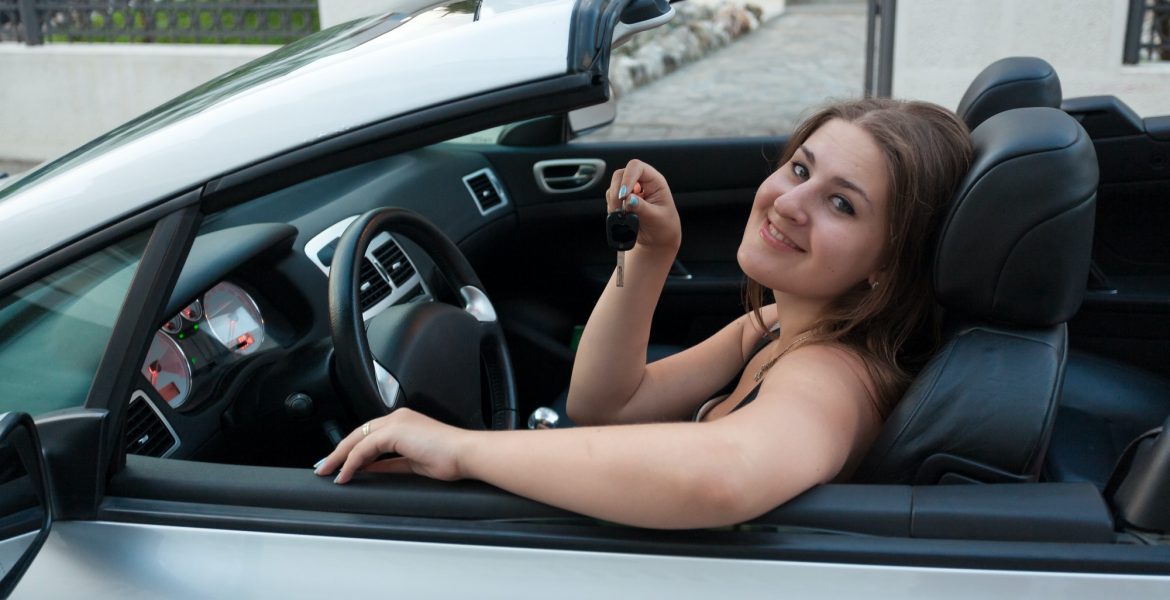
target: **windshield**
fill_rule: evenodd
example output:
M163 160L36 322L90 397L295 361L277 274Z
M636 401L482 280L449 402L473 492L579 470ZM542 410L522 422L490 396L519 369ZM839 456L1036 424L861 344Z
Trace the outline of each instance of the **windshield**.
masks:
M149 232L143 232L67 266L0 299L0 411L23 411L33 415L83 404L142 254Z

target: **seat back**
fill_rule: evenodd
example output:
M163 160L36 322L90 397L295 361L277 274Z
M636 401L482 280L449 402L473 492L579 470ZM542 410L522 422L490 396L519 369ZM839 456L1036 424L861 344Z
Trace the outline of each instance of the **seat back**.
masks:
M1040 107L1061 108L1062 92L1059 79L1053 67L1043 59L1032 57L1008 57L997 61L985 68L972 82L959 103L956 113L973 130L984 121L990 117L1004 111L1019 108Z
M933 264L933 286L946 315L945 344L918 376L889 418L854 477L857 481L889 483L932 483L952 481L1016 481L1033 479L1038 475L1051 430L1062 382L1067 351L1066 321L1079 309L1088 275L1098 173L1094 147L1082 128L1070 116L1053 108L1026 108L1004 112L988 119L971 134L975 150L972 168L960 186L940 232Z

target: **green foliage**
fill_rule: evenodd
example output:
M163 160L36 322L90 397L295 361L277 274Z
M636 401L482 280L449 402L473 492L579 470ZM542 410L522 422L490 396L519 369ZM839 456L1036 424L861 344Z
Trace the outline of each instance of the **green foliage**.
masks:
M88 4L85 9L66 10L51 19L52 26L46 42L176 43L183 44L261 44L282 45L320 30L319 15L316 2L289 0L287 8L270 8L278 2L267 0L265 8L252 8L246 0L178 0L149 2L132 6L127 2L114 0L104 9L93 9L94 4Z

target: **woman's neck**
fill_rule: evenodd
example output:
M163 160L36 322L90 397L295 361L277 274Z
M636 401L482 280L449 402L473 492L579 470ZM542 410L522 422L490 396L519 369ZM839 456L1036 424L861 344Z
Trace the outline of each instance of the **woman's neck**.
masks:
M776 310L776 322L780 328L780 338L783 343L788 343L811 328L821 319L827 304L823 301L799 297L773 290Z

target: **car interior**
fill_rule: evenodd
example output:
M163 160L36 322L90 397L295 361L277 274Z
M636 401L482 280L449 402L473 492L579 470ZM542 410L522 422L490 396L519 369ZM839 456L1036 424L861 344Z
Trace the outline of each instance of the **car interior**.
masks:
M1170 117L1140 118L1115 96L1063 99L1055 70L1041 59L1017 57L994 63L975 79L957 110L973 130L977 157L950 210L934 256L934 285L945 320L945 343L912 384L851 483L822 486L740 528L688 537L611 527L471 481L452 483L371 474L341 488L311 474L310 466L362 421L401 404L466 427L524 427L537 408L553 407L565 427L564 401L577 337L614 266L601 227L608 174L634 157L655 165L669 180L682 216L683 243L654 316L651 359L698 342L742 313L742 277L734 253L757 185L773 168L786 137L638 142L569 141L564 113L512 123L490 144L458 138L380 157L234 203L203 216L141 370L123 431L125 462L115 467L98 512L105 519L265 529L272 508L303 532L495 543L686 553L807 558L812 551L876 562L968 565L974 551L986 565L1159 571L1167 558L1170 443L1152 431L1170 415L1170 250L1164 242ZM906 546L909 538L1073 544L1044 550ZM452 314L474 304L468 286L491 297L476 323ZM393 364L402 386L374 369L370 357ZM1126 546L1155 546L1160 553L1133 556ZM194 505L236 508L201 512L177 507ZM862 537L875 545L860 549L847 543ZM52 468L67 461L48 452ZM776 532L799 534L778 542Z

